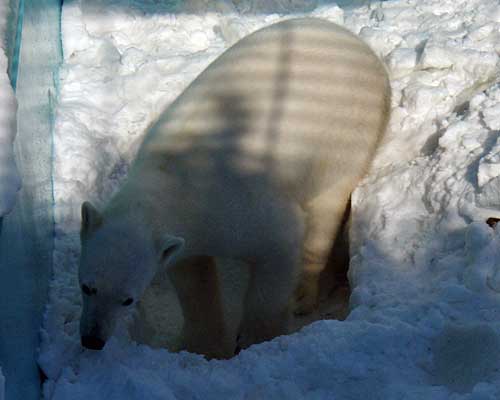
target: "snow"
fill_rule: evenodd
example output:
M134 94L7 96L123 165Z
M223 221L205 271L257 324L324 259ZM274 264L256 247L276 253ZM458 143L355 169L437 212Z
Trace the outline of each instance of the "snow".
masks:
M3 0L0 4L0 93L3 93L0 97L0 170L1 171L0 180L0 218L4 215L11 211L15 203L17 192L19 191L21 183L14 158L13 145L17 128L16 124L17 102L7 73L8 65L8 58L7 41L9 18L11 12L9 2Z
M500 226L491 229L485 222L488 217L500 217L500 87L499 80L500 6L496 0L396 0L342 9L327 1L222 1L216 3L200 0L182 2L73 0L64 2L62 18L64 61L60 73L60 93L55 125L55 155L54 168L56 239L54 274L43 332L39 363L49 378L43 387L46 399L257 399L413 399L492 400L500 397ZM83 351L79 346L78 324L81 302L77 283L79 208L84 199L102 205L120 185L146 128L205 66L239 38L263 26L296 15L313 15L341 23L361 36L388 62L393 92L391 127L369 175L354 193L350 274L352 292L349 317L344 321L319 320L297 333L254 346L228 361L207 360L196 355L158 349L133 341L122 326L102 352Z

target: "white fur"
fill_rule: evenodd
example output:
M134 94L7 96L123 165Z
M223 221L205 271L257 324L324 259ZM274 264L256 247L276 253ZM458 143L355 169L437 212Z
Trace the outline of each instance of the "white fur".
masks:
M187 349L217 356L230 356L235 341L220 334L220 328L196 324L203 317L199 312L220 314L216 284L210 257L234 258L248 262L252 271L238 343L241 348L286 332L289 300L299 272L303 269L306 296L305 309L314 303L316 274L323 268L350 194L367 169L386 126L389 112L390 89L385 68L366 44L345 29L324 20L305 18L278 23L244 38L209 66L162 115L148 132L126 182L101 214L90 211L89 204L84 207L80 280L96 286L97 294L85 300L82 334L89 334L92 326L113 325L101 319L113 319L110 303L119 304L123 296L141 296L160 265L171 269L186 319ZM104 340L112 333L110 329L92 331ZM207 337L220 341L219 349L209 348ZM197 282L199 273L207 275L202 282ZM94 310L86 304L95 303Z

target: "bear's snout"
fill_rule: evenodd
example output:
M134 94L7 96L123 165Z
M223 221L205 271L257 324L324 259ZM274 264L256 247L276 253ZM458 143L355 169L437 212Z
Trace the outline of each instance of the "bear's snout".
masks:
M105 341L93 336L81 336L81 345L86 348L88 349L95 350L100 350L104 347L105 343Z

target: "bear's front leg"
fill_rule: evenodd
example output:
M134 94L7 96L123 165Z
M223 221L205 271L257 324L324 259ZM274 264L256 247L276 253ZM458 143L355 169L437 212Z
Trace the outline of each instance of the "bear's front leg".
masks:
M291 254L262 263L256 263L251 266L249 287L245 301L245 307L243 319L241 323L237 340L237 351L244 349L253 344L270 340L280 335L287 334L290 311L290 300L296 284L298 268L298 254L292 250Z
M169 274L176 289L182 309L184 318L184 323L182 331L182 348L190 352L204 355L208 358L228 358L234 355L235 340L229 340L226 329L215 261L213 257L200 256L191 258L178 263L170 270Z

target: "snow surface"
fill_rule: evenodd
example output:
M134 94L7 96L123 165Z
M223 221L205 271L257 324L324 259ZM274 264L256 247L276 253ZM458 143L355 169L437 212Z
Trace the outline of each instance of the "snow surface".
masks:
M0 1L0 109L0 204L0 218L4 215L11 211L15 203L17 192L19 191L21 183L14 158L13 145L17 128L16 124L17 102L7 72L9 62L8 61L7 41L9 18L11 10L8 1Z
M64 63L60 72L60 91L55 127L55 161L54 169L56 230L55 273L46 314L39 362L48 377L43 390L47 399L379 399L491 400L500 398L500 225L493 229L484 222L489 217L500 216L500 87L499 83L500 7L497 0L395 0L344 10L327 1L290 1L228 0L215 3L202 0L182 2L75 0L64 2L62 24ZM389 132L372 170L354 194L350 278L351 287L350 314L345 321L318 321L296 333L254 346L228 361L206 361L203 357L186 353L173 353L133 342L120 330L101 352L82 351L79 345L78 324L81 302L77 281L79 209L83 199L103 205L124 177L145 129L207 64L238 39L263 26L296 15L314 15L342 24L365 39L387 62L391 72L393 89L393 112Z

